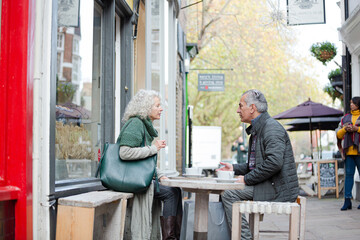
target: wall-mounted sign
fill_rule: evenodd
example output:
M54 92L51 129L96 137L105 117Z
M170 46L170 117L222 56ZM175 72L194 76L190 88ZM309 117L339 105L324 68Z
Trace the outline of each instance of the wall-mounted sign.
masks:
M80 4L80 0L58 0L58 26L75 27L79 27L79 20Z
M323 24L326 22L325 13L325 0L287 0L287 25L295 25L316 24Z
M198 91L224 91L224 82L225 78L224 74L198 74Z

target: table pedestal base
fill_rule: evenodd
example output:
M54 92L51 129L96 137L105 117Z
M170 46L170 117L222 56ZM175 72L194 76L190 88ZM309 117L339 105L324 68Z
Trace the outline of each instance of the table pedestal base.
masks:
M194 232L194 240L207 240L207 232Z

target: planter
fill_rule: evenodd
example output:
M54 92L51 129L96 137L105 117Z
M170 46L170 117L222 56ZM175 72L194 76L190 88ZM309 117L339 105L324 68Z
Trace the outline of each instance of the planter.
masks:
M91 160L87 159L67 159L66 162L67 165L69 178L86 178L93 177L95 174L97 167L98 162L96 161Z
M343 81L342 80L342 76L340 75L338 76L332 77L331 79L331 83L341 83L341 85Z
M69 178L67 166L66 160L64 159L56 159L55 162L55 180L64 180Z
M335 56L333 51L322 51L320 54L319 60L323 62L323 61L327 61L332 59Z
M320 61L325 65L326 65L326 63L330 61L334 58L337 53L337 49L336 49L335 45L329 42L324 42L320 43L316 43L311 46L310 51L313 56Z

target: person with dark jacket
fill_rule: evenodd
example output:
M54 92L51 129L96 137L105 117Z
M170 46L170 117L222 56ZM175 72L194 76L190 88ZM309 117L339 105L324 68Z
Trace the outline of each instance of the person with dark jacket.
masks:
M355 166L360 174L360 150L359 152L360 144L360 109L359 111L360 103L360 97L353 97L350 102L350 107L351 113L345 115L341 120L340 124L340 128L337 132L337 137L339 140L343 140L343 144L342 149L338 148L343 151L343 155L345 155L345 174L344 197L345 199L344 204L341 209L341 212L352 208L351 197L352 199L352 190L354 183ZM357 208L360 209L360 204Z
M245 92L241 97L237 111L240 116L242 122L251 124L245 131L250 135L248 153L248 163L238 164L220 163L225 166L216 170L219 171L235 171L235 175L238 175L238 182L245 183L245 188L241 190L226 190L221 197L230 229L232 221L232 204L237 201L246 200L284 202L293 202L297 199L299 192L299 187L295 161L291 144L288 134L281 124L271 118L267 111L267 102L265 96L258 90L253 89ZM242 216L241 239L251 239L251 235L248 224L244 215Z
M244 141L242 137L240 136L233 144L231 148L231 151L236 152L237 163L242 163L246 162L247 150L245 148Z

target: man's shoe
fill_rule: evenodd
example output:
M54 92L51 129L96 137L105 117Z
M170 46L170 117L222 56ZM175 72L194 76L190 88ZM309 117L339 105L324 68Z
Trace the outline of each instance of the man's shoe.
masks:
M360 209L360 205L359 205L357 209Z
M350 198L345 198L345 201L343 207L342 206L341 211L346 211L344 210L352 209L352 205L351 200Z

